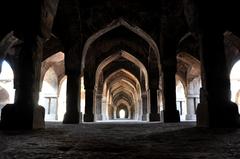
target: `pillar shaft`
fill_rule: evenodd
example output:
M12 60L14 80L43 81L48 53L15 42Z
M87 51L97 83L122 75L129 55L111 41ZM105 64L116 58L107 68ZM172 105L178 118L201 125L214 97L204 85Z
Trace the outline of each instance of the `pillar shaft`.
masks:
M80 102L80 87L81 89L80 75L78 74L68 74L67 77L67 92L66 97L67 95L66 102L66 111L63 122L65 124L72 124L79 123L80 116L79 112Z
M186 120L196 120L195 109L196 109L197 101L197 97L198 99L197 95L195 96L191 95L188 95L187 98L187 109Z
M113 119L117 119L117 110L116 105L113 110L114 111L113 114L114 114Z
M227 72L224 49L223 32L213 30L203 30L200 34L200 43L201 49L200 49L202 68L202 75L203 87L201 90L201 97L197 112L197 122L198 126L211 127L233 127L237 125L239 116L238 113L238 108L236 104L230 101L230 81L228 75L227 77Z
M7 106L3 109L1 117L1 125L7 129L9 128L18 129L18 128L25 129L31 129L35 127L33 121L33 115L34 109L38 106L39 90L39 85L41 65L41 61L43 44L43 40L37 36L26 35L23 48L19 55L17 66L17 73L15 77L15 86L16 90L15 95L15 103ZM41 122L44 123L44 121ZM44 118L44 113L43 116Z
M148 119L148 109L147 111L148 107L147 94L147 92L146 92L142 94L142 119L143 121L147 121Z
M102 120L103 119L102 114L102 94L97 94L96 97L96 120Z
M84 121L87 122L93 122L94 120L93 107L93 103L94 89L92 88L85 88L85 108Z
M175 79L177 63L176 56L176 39L169 38L167 33L163 32L160 38L163 55L164 55L162 59L163 60L162 64L163 78L163 100L164 108L163 112L164 116L164 122L179 122L180 120L179 112L177 111L176 104L176 77Z
M157 93L157 89L155 88L150 88L150 119L148 120L153 121L160 121L160 115L158 111L158 104L157 100L158 102L157 96L158 98Z
M175 72L175 68L171 68L165 67L163 71L164 71L163 78L163 86L164 104L164 122L179 122L180 120L179 112L177 111L176 104L176 85Z

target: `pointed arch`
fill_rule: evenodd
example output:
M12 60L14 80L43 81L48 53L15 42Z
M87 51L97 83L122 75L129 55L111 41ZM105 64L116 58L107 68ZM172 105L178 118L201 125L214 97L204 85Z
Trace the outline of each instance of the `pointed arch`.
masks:
M148 89L148 75L147 71L145 67L142 63L141 61L140 61L136 58L127 52L125 51L121 51L119 52L118 52L110 56L101 62L98 67L96 72L95 79L96 83L95 81L96 87L97 87L99 79L99 76L101 72L107 65L121 57L122 57L128 60L138 66L143 72L143 73L145 80L145 88Z
M131 31L143 39L149 44L150 48L152 48L155 55L157 59L157 63L159 71L160 72L161 72L160 57L159 49L158 48L155 42L150 35L145 32L140 28L136 26L132 25L131 25L124 20L125 19L120 18L120 19L115 20L104 28L100 30L96 33L89 37L84 46L82 54L81 69L82 74L85 66L85 59L89 48L93 42L103 35L112 30L121 26L122 26Z

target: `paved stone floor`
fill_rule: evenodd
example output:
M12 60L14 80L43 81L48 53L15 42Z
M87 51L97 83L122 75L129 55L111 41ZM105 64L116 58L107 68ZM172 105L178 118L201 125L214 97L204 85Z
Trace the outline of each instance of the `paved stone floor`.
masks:
M189 122L176 124L150 123L99 123L91 124L69 125L64 125L60 123L46 123L46 129L43 130L27 131L0 132L0 158L3 159L87 159L144 159L219 159L225 158L230 159L234 158L240 159L240 129L212 129L196 128L195 123Z

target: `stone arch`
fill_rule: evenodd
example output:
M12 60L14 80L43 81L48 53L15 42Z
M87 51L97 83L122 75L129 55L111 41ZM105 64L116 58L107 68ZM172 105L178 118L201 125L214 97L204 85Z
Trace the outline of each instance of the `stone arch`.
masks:
M115 76L119 73L125 73L126 74L133 79L133 80L136 84L138 89L137 91L138 91L142 90L139 88L141 87L139 82L136 77L133 76L135 75L133 75L128 71L124 69L119 69L119 70L114 72L109 76L107 77L105 81L109 81L109 79ZM103 90L105 93L106 89L106 82L104 82L104 86ZM114 79L116 80L112 82L114 82L118 79ZM124 79L127 77L123 77Z
M62 70L62 72L58 72L59 75L62 75L59 77L64 77L65 73L64 72L64 60L65 56L63 52L58 52L54 54L47 58L43 61L42 62L41 71L41 75L40 79L41 83L40 84L42 88L42 85L43 79L45 75L49 68L61 62L61 63L63 67L63 68L59 70ZM56 66L59 67L61 66Z
M149 88L148 84L149 86L148 79L148 74L146 69L144 65L136 58L127 52L125 51L122 51L118 52L110 56L100 63L98 67L97 68L95 78L95 82L96 80L95 84L96 86L94 87L98 87L99 80L100 74L104 67L105 67L112 62L117 59L121 57L125 58L133 63L139 67L143 71L143 75L145 80L145 88L147 89Z
M187 95L187 86L185 80L180 76L176 74L175 79L176 77L176 85L177 87L177 82L180 81L182 85L184 90L184 94Z
M161 72L160 57L159 49L158 48L156 44L153 39L152 39L150 35L149 35L141 29L139 27L128 24L126 21L121 18L119 19L113 21L113 22L103 29L94 34L89 38L88 39L85 44L83 49L81 65L81 70L82 74L85 66L85 60L87 53L88 49L94 41L103 35L112 30L121 26L122 26L131 31L146 41L153 50L154 53L157 59L157 63L159 71L160 72Z
M235 63L240 60L240 38L230 31L225 31L224 34L225 53L226 55L226 63L228 67L227 66L227 71L230 76L230 74L232 69Z
M177 60L180 61L186 66L182 71L181 73L181 70L178 70L178 74L184 73L184 76L181 76L181 80L183 81L185 89L186 103L186 115L185 119L183 118L185 117L181 116L181 120L192 120L196 120L196 112L197 106L199 102L200 95L201 79L201 70L200 61L196 58L194 57L190 54L186 52L179 52L177 56Z
M155 112L157 106L157 102L156 93L159 87L160 82L159 81L161 69L159 51L156 44L151 37L139 28L129 25L125 20L119 19L104 29L91 36L86 42L83 49L81 67L81 73L84 74L84 84L86 92L88 92L86 96L86 107L84 117L84 121L94 121L94 114L91 112L95 112L98 110L94 110L95 102L100 100L94 100L95 96L96 87L96 82L98 83L99 79L95 79L99 77L99 73L96 74L98 67L105 58L111 57L111 55L117 52L121 52L124 56L127 55L126 59L138 57L138 61L141 61L147 69L146 73L145 73L141 76L148 77L148 78L145 78L145 81L146 89L144 98L144 102L147 108L149 100L153 106L149 109L143 109L147 117L143 117L143 120L148 120L148 111ZM111 38L112 33L119 33L118 31L125 33L123 37L117 35L114 44L115 45L103 46L106 50L97 47L98 43L101 47L103 44L97 40L105 38ZM130 50L132 49L135 51L133 52L126 54L122 51L125 49L125 44L127 47L127 51L129 48L129 44L133 44L135 45L131 45ZM149 120L158 120L158 114L154 115L150 113L151 119L149 116ZM124 39L130 34L133 38L137 39L136 44L134 40L130 40ZM151 77L151 86L152 91L149 91L149 76ZM144 47L137 42L139 41L144 42ZM101 98L101 94L97 94L97 98L100 99ZM105 55L106 57L100 59L100 55ZM136 60L132 62L138 66L141 64L136 64ZM139 47L143 49L143 51L140 51ZM102 118L100 116L96 118ZM124 40L121 41L122 37ZM152 100L149 98L152 97ZM115 50L114 52L111 50ZM89 62L94 61L96 62ZM101 67L104 68L104 66Z
M135 76L133 75L128 71L123 69L119 69L111 74L104 80L103 91L102 96L106 98L106 103L114 103L113 99L109 99L109 93L110 91L108 87L109 87L107 83L110 81L111 89L112 87L111 93L117 95L114 97L121 96L122 92L126 93L129 98L127 101L131 101L135 100L134 103L135 103L135 107L139 106L140 108L134 108L134 110L139 109L139 110L143 109L141 107L141 103L142 102L138 103L141 99L141 87L139 82ZM105 102L102 102L102 111L105 112L109 112L108 109L108 105L105 104ZM122 75L118 77L121 77L121 79L117 78L118 74L122 74ZM136 116L141 116L141 111L140 111L138 115ZM129 104L127 105L132 105L132 103L128 102ZM107 119L107 117L102 117L105 119ZM121 83L120 85L118 84Z
M177 55L177 60L182 62L186 64L187 66L186 71L187 77L184 79L186 79L186 83L190 81L196 77L201 75L201 70L200 61L188 53L186 52L179 52Z
M45 107L45 119L48 120L57 120L57 116L58 98L58 77L53 67L50 67L46 72L43 79L42 89L40 93L39 104Z

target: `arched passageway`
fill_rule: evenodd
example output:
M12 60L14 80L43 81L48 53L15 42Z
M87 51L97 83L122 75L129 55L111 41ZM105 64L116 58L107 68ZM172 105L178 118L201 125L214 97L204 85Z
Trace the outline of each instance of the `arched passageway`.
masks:
M176 100L177 110L178 110L180 115L180 119L181 121L185 120L186 114L187 105L186 102L186 96L185 92L186 92L183 84L177 77L176 79Z
M15 95L14 82L14 75L13 71L11 67L8 63L7 61L3 61L0 75L0 110L7 104L15 103L14 102Z
M183 121L187 120L196 121L196 112L198 104L200 101L200 89L202 85L201 82L201 76L200 71L201 73L200 65L200 61L195 58L188 53L184 52L180 52L177 56L177 65L176 86L177 105L180 113L181 120Z
M84 121L98 121L113 120L117 118L118 114L118 107L123 104L126 105L128 114L128 119L135 120L146 121L150 120L152 121L156 120L159 121L160 117L158 107L158 102L157 93L159 89L159 81L161 69L160 65L158 48L152 38L142 30L136 26L132 26L122 19L119 19L114 21L105 28L92 35L86 42L84 46L82 58L82 71L84 78L84 86L86 93L86 102L84 116ZM93 59L95 63L92 62Z
M58 100L57 102L58 94L58 78L55 71L53 67L50 67L45 74L43 81L42 88L40 93L39 104L43 106L45 109L45 120L57 120L57 114Z
M240 60L236 62L233 66L231 70L230 75L231 91L231 101L236 103L238 106L239 107L240 107ZM240 110L240 109L237 109L239 110Z

